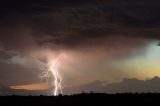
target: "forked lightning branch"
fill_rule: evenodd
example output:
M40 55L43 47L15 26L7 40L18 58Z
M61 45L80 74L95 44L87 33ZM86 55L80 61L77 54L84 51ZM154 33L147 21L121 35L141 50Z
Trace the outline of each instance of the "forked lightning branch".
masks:
M56 96L63 93L62 90L62 79L60 75L58 70L59 60L61 57L60 55L58 58L52 60L50 59L48 60L47 69L42 73L41 78L45 78L46 79L46 83L48 84L52 84L50 85L55 88L53 90L52 92L52 95Z

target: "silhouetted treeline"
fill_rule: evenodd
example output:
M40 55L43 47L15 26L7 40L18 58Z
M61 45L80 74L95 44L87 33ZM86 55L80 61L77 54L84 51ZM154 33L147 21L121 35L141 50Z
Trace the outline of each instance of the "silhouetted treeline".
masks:
M46 106L50 105L54 106L65 105L70 106L74 106L90 105L88 106L95 105L100 106L100 105L104 106L103 105L113 104L112 105L132 105L147 104L151 103L152 105L159 102L160 94L160 93L132 93L114 94L96 93L83 93L79 94L68 95L50 96L43 96L45 95L35 96L30 95L28 96L20 96L16 95L8 96L1 96L0 98L1 104L6 104L4 105L10 104L15 105L19 104L18 105L26 104L24 105L42 105Z

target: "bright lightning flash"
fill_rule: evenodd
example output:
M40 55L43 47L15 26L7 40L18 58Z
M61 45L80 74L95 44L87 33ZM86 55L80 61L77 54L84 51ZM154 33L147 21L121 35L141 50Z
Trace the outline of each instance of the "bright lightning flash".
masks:
M57 59L49 60L47 66L47 70L46 70L43 72L41 77L43 78L47 78L46 79L47 84L50 82L54 88L52 95L57 96L58 94L62 94L63 93L62 90L62 79L58 71L58 68L59 60L61 57L62 56L58 57Z

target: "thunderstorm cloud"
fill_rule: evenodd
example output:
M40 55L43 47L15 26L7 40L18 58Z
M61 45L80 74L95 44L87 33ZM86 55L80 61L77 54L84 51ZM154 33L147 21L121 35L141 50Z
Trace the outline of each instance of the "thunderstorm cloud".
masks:
M50 55L58 56L60 54L64 54L64 58L60 63L60 71L64 81L65 86L77 86L97 80L101 80L110 83L122 80L124 78L131 78L146 79L146 78L160 75L157 70L160 69L157 65L159 64L158 59L160 51L158 46L160 38L160 14L159 16L160 8L160 2L157 0L94 0L37 0L28 0L24 1L20 0L12 1L14 0L4 0L0 2L0 69L0 84L4 86L23 85L27 84L40 83L38 76L44 69L43 65L46 64L46 58Z

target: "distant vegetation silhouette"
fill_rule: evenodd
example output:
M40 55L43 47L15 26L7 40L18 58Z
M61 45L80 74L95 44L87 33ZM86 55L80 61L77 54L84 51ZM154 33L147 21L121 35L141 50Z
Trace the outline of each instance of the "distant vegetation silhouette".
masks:
M146 102L147 104L152 103L152 105L159 102L160 94L160 93L118 93L114 94L98 93L90 92L92 93L88 93L82 92L84 93L69 95L61 95L61 94L58 96L44 96L46 95L34 96L30 95L26 96L20 96L16 95L8 96L1 96L0 98L1 104L5 104L20 105L24 104L27 105L42 105L46 106L48 105L57 106L61 105L74 106L79 106L86 105L90 106L92 105L101 106L110 104L115 105L131 105L129 104L136 105L143 104L143 106Z

